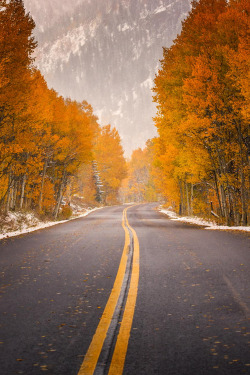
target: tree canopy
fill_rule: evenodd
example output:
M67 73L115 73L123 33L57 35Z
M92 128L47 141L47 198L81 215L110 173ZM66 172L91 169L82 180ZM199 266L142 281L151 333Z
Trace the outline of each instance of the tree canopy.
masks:
M154 98L158 105L158 112L155 121L159 136L156 142L156 156L155 164L159 171L158 186L160 190L180 213L190 214L194 212L209 216L211 215L228 224L241 224L246 225L249 220L249 153L250 149L249 124L249 2L244 0L201 0L192 2L192 10L183 24L182 31L171 48L165 49L160 69L155 79Z
M7 211L19 209L34 209L41 213L53 213L54 217L58 217L62 204L70 204L70 192L83 196L88 200L86 193L95 198L97 186L93 183L95 172L92 167L93 160L97 159L104 186L104 201L110 203L116 200L120 183L125 174L125 162L118 132L109 126L101 128L91 106L86 101L78 102L61 97L52 89L48 89L46 82L39 71L33 65L33 55L36 45L33 35L35 25L30 15L25 12L22 0L0 0L0 209ZM88 171L87 182L79 182L86 177L81 172Z

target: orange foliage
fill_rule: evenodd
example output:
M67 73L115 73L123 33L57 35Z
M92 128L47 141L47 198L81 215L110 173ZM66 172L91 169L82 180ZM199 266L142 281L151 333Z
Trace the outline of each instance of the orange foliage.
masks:
M165 49L161 68L155 80L155 100L158 104L158 114L155 121L159 136L156 146L156 162L160 172L158 184L162 192L176 207L180 213L211 215L219 217L221 222L246 225L249 219L249 162L248 157L249 141L248 130L249 110L249 47L248 42L249 18L249 2L242 0L228 2L224 0L201 0L193 2L193 9L183 25L182 32L169 50Z
M123 181L122 186L120 190L120 198L123 203L128 202L138 202L149 201L147 202L156 201L158 199L153 180L152 168L153 156L153 141L148 141L145 149L143 150L140 148L134 151L133 152L130 161L126 164L128 164L128 174L127 178Z
M0 0L0 207L6 210L27 208L36 209L41 213L53 213L54 217L58 216L63 200L67 199L70 204L69 190L73 194L84 195L86 201L93 201L96 194L92 164L94 154L99 163L105 186L105 201L114 201L122 179L125 174L125 163L119 137L117 131L107 127L101 130L93 113L92 107L85 101L80 103L62 98L53 90L49 90L45 81L40 72L33 67L32 55L36 46L32 33L35 25L30 16L26 14L22 1L10 0ZM80 180L85 179L84 170L88 171L87 183ZM68 215L71 210L64 210L64 215Z
M110 125L108 125L103 127L97 137L96 142L94 149L94 158L97 164L97 168L100 175L100 179L102 183L102 192L103 190L102 199L103 203L108 204L112 204L117 202L118 192L121 185L122 180L126 177L127 169L119 134L115 128L112 129Z

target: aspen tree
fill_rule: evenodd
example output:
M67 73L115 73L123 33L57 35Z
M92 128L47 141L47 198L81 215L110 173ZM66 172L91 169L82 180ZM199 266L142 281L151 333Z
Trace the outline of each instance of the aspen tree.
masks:
M249 87L245 79L249 74L249 55L247 47L249 24L249 3L244 0L235 1L213 0L200 0L200 2L194 1L191 13L183 24L182 31L170 49L165 49L161 67L155 80L155 100L158 104L158 114L155 120L159 135L157 151L158 166L165 176L164 184L161 188L179 207L180 214L190 214L196 199L196 212L206 214L210 213L229 225L241 223L246 226L249 216L249 141L247 115L248 117Z

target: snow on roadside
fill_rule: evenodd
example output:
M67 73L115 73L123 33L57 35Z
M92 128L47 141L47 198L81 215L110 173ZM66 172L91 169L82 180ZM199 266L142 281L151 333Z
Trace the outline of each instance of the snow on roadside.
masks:
M42 222L32 214L30 213L26 215L25 216L25 221L20 225L20 229L14 231L2 233L0 233L0 240L6 238L12 237L32 232L37 230L42 229L67 222L73 220L87 216L88 214L101 208L102 207L97 207L95 208L86 210L85 212L71 218L67 220ZM7 221L11 221L11 220L20 222L20 217L24 217L24 215L20 215L19 213L9 213L7 219Z
M170 210L164 209L160 207L159 211L166 215L170 217L171 220L175 221L179 221L202 226L206 226L205 227L204 229L211 230L230 230L245 231L250 232L250 227L242 226L231 226L233 227L226 226L222 226L215 224L217 223L207 221L203 219L196 217L181 217L179 216L174 212Z

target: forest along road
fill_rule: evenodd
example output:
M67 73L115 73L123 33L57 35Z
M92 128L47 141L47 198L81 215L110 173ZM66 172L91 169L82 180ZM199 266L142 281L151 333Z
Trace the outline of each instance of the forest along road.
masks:
M250 338L249 319L250 315L249 296L250 274L249 234L244 233L206 230L198 226L172 221L156 210L156 203L131 206L117 206L95 211L87 217L21 236L0 241L1 292L0 339L0 375L24 374L29 375L46 373L52 375L125 374L130 375L149 374L175 375L250 374L249 342Z

